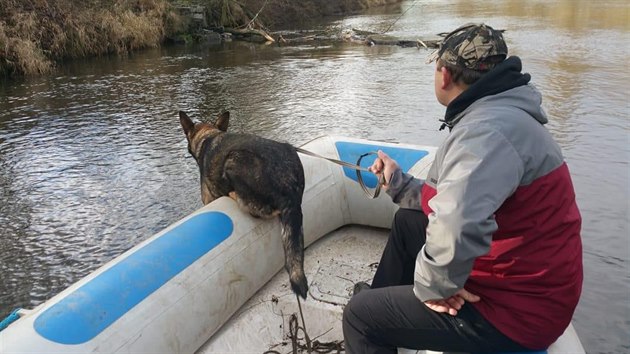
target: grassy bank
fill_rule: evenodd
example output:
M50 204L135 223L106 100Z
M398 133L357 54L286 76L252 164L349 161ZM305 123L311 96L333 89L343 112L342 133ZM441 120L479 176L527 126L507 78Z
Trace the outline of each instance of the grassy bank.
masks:
M30 75L49 72L57 62L66 59L112 54L123 54L141 48L159 45L167 32L173 30L177 25L177 18L171 11L168 3L162 0L2 0L0 7L0 75L5 76Z
M112 54L123 55L138 49L159 46L168 36L185 30L186 23L176 13L174 4L198 4L208 7L208 24L220 26L243 26L254 18L269 28L278 28L291 23L304 23L310 19L335 14L349 13L373 6L399 2L399 0L303 0L297 1L275 0L102 0L0 0L0 78L48 73L62 60Z
M187 3L202 3L210 9L209 19L214 25L231 26L236 26L249 23L254 16L268 28L275 29L307 25L312 21L326 16L348 14L372 7L398 3L402 0L292 0L242 0L238 1L230 0L188 0Z

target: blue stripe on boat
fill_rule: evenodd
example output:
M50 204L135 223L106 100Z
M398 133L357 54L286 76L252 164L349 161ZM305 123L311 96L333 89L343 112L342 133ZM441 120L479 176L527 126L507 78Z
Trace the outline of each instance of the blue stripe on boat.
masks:
M428 154L428 151L406 148L347 142L336 142L335 144L339 154L340 160L355 164L362 154L373 151L381 150L397 161L402 170L406 172L420 160ZM369 172L361 171L361 175L366 186L370 188L376 187L377 183L377 179L375 175ZM370 155L363 158L360 165L367 168L372 165L377 155ZM356 170L346 167L342 167L346 176L356 181L358 180L356 174Z
M45 311L35 321L34 326L37 332L48 340L64 344L79 344L90 340L171 279L232 234L233 224L229 216L220 212L205 212L196 215L146 245L85 284Z

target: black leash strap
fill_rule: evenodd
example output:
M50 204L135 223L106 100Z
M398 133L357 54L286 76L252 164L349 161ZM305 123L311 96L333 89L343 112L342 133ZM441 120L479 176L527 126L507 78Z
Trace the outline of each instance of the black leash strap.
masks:
M347 162L322 156L301 148L295 147L296 151L300 153L314 157L321 158L329 161L355 170L356 172L358 182L364 192L368 198L373 199L378 197L380 193L381 187L385 182L381 176L373 193L372 194L365 184L361 175L361 171L372 172L368 169L360 166L360 164L363 158L369 155L377 155L377 153L373 151L362 154L359 158L356 164L352 164Z

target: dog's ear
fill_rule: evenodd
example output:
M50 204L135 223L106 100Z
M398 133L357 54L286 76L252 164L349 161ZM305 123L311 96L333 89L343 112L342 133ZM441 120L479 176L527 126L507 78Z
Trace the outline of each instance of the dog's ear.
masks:
M226 132L228 128L229 124L229 119L230 115L229 111L223 111L218 117L215 123L214 124L218 129L224 132Z
M194 127L194 123L188 116L184 111L179 111L180 122L183 128L185 135L188 136L189 132L191 132L192 131Z

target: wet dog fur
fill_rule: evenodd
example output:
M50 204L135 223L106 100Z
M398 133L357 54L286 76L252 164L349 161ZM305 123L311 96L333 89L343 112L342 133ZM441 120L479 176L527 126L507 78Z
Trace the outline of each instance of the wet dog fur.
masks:
M301 203L305 184L303 167L295 149L292 145L271 140L248 134L227 133L229 122L229 112L222 112L214 123L200 122L194 123L185 112L179 111L180 121L188 142L188 150L197 162L200 172L202 203L206 205L219 197L228 196L236 201L241 209L255 217L270 218L278 216L281 224L281 233L285 256L285 268L289 274L292 290L305 299L309 286L303 269L304 253Z

